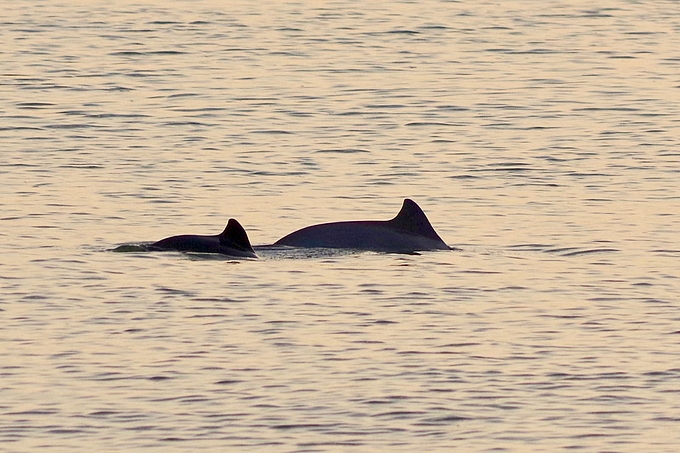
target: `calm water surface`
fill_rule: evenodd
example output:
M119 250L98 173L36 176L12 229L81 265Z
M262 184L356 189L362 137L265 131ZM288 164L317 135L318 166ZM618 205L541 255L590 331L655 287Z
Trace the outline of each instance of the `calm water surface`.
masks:
M680 8L673 1L358 2L48 2L19 0L3 7L0 92L0 451L284 451L674 451L680 443L680 189ZM269 244L293 230L320 221L392 218L406 196L418 201L443 239L461 250L408 256L387 254L291 255L264 254L260 260L243 261L169 253L112 253L116 245L185 233L218 234L231 216L241 221L254 244Z

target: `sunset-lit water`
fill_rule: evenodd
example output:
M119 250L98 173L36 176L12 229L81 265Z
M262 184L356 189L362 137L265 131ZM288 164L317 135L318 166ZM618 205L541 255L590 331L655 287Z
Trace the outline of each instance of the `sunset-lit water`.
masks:
M680 443L680 38L680 10L674 1L534 2L183 2L40 2L21 0L5 5L0 22L0 196L0 451L179 451L582 451L649 452L675 451ZM241 221L254 245L270 244L296 228L327 221L392 218L407 196L420 204L441 237L457 251L404 255L369 253L262 253L260 260L233 260L176 253L113 253L114 247L183 233L218 234L231 216Z

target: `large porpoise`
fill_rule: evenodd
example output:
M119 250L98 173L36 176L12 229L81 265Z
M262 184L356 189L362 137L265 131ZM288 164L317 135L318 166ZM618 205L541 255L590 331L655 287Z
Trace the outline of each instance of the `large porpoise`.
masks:
M397 253L413 253L417 251L440 250L447 250L451 249L437 234L422 210L415 202L409 199L405 199L400 211L393 219L385 221L350 221L327 223L309 226L291 233L277 241L274 245L278 245L308 248L338 248Z

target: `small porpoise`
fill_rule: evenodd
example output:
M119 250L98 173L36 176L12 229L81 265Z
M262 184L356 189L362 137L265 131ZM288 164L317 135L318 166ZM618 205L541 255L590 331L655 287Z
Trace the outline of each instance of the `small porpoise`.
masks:
M216 253L236 257L242 257L257 258L249 240L245 230L236 219L230 219L224 230L221 234L212 236L188 235L182 235L169 237L148 245L147 249L151 251L166 251L170 250L175 251L205 253Z
M400 211L393 219L385 221L349 221L319 224L310 226L296 231L278 240L274 245L292 246L306 248L340 248L393 253L413 253L417 251L438 250L452 250L437 234L422 210L415 202L409 199L405 199Z

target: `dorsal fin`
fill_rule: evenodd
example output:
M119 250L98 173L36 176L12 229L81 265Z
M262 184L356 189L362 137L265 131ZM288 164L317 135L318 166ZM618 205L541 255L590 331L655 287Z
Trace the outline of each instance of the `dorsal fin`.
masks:
M219 241L221 245L245 251L254 252L246 232L245 230L238 221L232 218L228 222L223 232L219 236Z
M422 236L443 242L435 231L422 209L413 201L409 199L405 199L401 209L397 215L389 222L392 226L414 235Z

